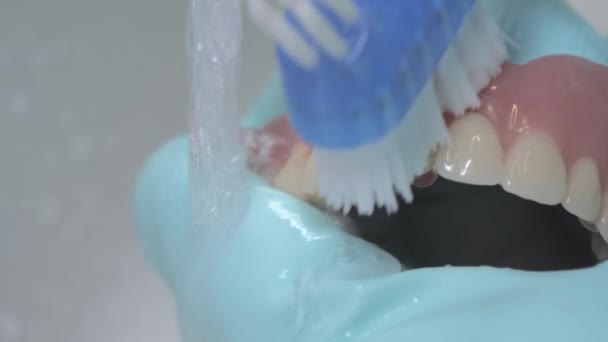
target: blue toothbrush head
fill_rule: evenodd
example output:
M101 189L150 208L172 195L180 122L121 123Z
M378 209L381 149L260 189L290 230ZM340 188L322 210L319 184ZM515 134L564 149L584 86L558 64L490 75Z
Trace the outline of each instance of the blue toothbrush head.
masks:
M314 49L319 57L316 68L305 68L280 46L277 50L278 59L287 96L290 119L293 126L303 139L315 146L328 149L351 149L371 142L382 137L399 124L432 76L441 58L447 50L475 1L434 0L416 1L391 0L387 1L367 0L354 0L359 9L358 19L353 22L346 22L338 16L321 0L315 0L314 4L348 45L346 56L338 59L327 53L289 9L285 14L289 21Z
M300 137L314 147L320 194L330 207L348 212L353 205L362 214L371 214L376 207L385 207L389 213L398 210L397 192L408 201L412 201L411 184L415 177L429 170L429 159L435 149L449 140L442 113L464 114L465 110L479 105L478 93L499 71L507 57L506 48L499 28L478 2L471 0L284 0L288 7L283 11L274 11L261 0L248 0L258 23L274 36L278 44L277 53L291 124Z

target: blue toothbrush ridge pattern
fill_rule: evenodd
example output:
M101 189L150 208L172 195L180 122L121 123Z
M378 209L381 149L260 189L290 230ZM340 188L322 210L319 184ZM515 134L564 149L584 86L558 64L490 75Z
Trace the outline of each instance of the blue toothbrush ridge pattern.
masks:
M424 0L420 1L388 0L354 0L358 7L360 15L356 23L350 25L343 22L319 0L314 0L316 6L348 43L349 51L345 58L338 60L326 54L323 50L307 32L292 13L286 12L287 19L316 50L321 59L318 67L313 70L303 69L278 46L277 55L287 99L291 124L301 137L316 147L338 150L347 150L366 144L382 137L401 122L426 84L430 81L437 66L476 1L472 0Z

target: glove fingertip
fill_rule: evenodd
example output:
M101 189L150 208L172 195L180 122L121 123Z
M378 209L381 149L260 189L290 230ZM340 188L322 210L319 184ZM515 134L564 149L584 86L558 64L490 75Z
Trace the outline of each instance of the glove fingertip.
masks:
M135 187L133 201L133 215L138 235L147 257L157 269L162 269L173 245L180 243L179 239L191 226L191 213L188 183L188 139L186 135L170 141L158 149L147 161L141 171Z

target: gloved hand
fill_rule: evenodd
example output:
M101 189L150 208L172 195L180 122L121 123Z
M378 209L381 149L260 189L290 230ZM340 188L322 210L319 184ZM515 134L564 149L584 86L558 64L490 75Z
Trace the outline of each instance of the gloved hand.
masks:
M312 207L253 178L248 189L244 214L237 227L221 227L229 230L222 244L214 244L202 230L212 228L192 226L188 183L188 147L186 137L165 144L146 164L137 186L135 196L135 215L138 232L149 260L169 285L175 296L184 340L188 342L213 341L454 341L606 341L605 321L608 316L608 298L604 289L608 279L608 263L578 271L539 273L487 268L444 268L403 271L397 260L376 247L341 230L336 220ZM504 11L518 10L508 15L507 34L514 35L519 29L568 32L582 32L581 21L564 8L561 1L518 1ZM571 52L608 64L597 38L589 38L585 49L579 49L583 36L571 41L550 43L543 37L531 34L514 37L520 45L514 56L521 61L548 53ZM497 0L489 5L498 8L503 2Z

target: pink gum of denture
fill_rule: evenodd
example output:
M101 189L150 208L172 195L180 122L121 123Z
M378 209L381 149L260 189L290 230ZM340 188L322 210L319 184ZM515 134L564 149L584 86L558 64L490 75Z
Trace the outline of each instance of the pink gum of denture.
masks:
M269 123L262 129L243 129L241 132L241 139L247 150L249 167L258 174L267 179L273 179L285 164L289 157L294 146L298 143L304 143L297 135L291 127L287 115L281 115Z
M597 163L602 183L606 184L608 173L608 68L581 58L572 56L557 55L540 58L523 65L505 64L502 73L480 94L482 106L477 110L487 117L493 124L500 138L504 151L508 152L519 136L535 131L543 132L552 138L557 145L567 168L583 157L589 157Z

